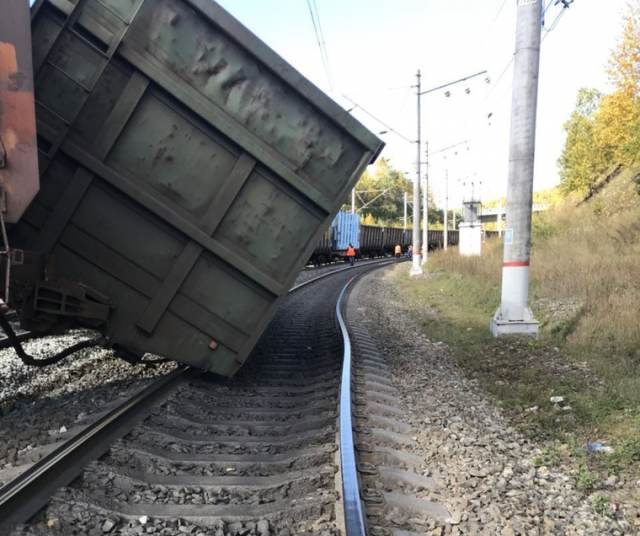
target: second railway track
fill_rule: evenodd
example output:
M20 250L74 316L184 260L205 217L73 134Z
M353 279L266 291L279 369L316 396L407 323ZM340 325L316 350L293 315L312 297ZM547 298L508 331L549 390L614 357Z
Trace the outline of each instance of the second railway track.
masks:
M74 468L80 476L55 491L44 507L13 534L196 534L200 535L343 534L342 498L357 492L358 477L343 490L336 475L339 465L337 442L343 340L336 319L336 303L349 279L367 270L361 269L339 271L321 281L304 284L286 298L246 367L232 380L178 374L175 383L142 419L96 441L103 455L87 454L87 466ZM0 518L0 530L8 530L27 510ZM11 483L0 492L0 514L8 514L6 498ZM344 474L354 479L355 469L343 453ZM364 534L364 528L350 528L348 534ZM343 422L342 432L351 432ZM384 263L370 263L369 269ZM347 503L347 514L354 506Z

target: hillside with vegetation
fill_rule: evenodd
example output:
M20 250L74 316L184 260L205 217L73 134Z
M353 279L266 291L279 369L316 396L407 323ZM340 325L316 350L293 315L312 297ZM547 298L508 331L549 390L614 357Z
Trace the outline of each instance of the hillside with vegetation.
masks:
M538 204L555 205L564 200L565 196L564 192L558 187L546 189L533 192L533 204ZM495 208L499 206L505 207L506 203L506 197L482 201L482 208Z
M584 88L578 94L575 110L565 125L567 136L565 147L559 162L561 175L561 186L566 193L588 193L594 189L602 177L608 175L618 166L629 167L637 164L640 150L640 9L638 3L634 1L625 20L623 32L618 45L611 56L607 73L614 91L606 95L594 89Z
M640 505L640 490L636 484L640 476L640 160L640 20L638 8L631 7L625 21L619 45L613 52L608 69L613 88L609 95L581 89L575 110L566 124L567 139L560 161L561 188L548 196L554 206L548 211L534 216L530 281L530 304L541 326L539 339L494 339L489 332L489 320L500 303L502 243L498 238L484 243L482 257L460 257L456 249L431 254L426 278L411 280L405 270L396 270L394 284L429 339L443 342L461 367L489 392L524 433L543 445L536 465L562 465L574 476L576 485L593 499L594 508L608 516L617 502Z

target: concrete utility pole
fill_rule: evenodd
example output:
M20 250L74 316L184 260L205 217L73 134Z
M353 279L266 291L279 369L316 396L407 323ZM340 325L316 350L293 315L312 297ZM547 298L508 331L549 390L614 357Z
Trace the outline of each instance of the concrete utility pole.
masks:
M418 120L417 159L417 182L414 186L414 220L413 249L414 253L412 266L411 275L417 275L422 274L422 269L420 265L427 262L428 250L428 148L427 150L427 175L423 194L424 204L424 222L422 246L423 260L421 264L420 255L419 204L420 171L421 117L421 96L445 89L452 86L456 85L486 74L485 70L445 84L421 92L420 75L420 70L417 74L417 100ZM467 88L466 92L468 95L471 91ZM449 97L450 93L445 93ZM485 81L489 82L488 77ZM416 225L416 218L418 222Z
M537 335L538 324L528 306L528 287L531 240L531 223L537 101L541 35L542 0L517 0L517 11L516 49L514 59L514 78L512 94L512 109L509 170L506 211L506 229L504 235L504 255L503 259L501 304L491 321L491 332L495 336L514 334Z
M426 265L428 257L428 247L429 243L428 238L428 191L429 169L429 156L428 149L429 145L427 140L425 143L425 177L424 186L422 194L423 212L422 246L422 264Z
M445 169L445 192L444 215L444 222L443 243L443 247L446 251L448 247L448 169Z
M408 209L407 211L408 203L408 193L405 191L403 196L404 200L404 205L403 226L403 230L406 231L407 229L407 223Z
M413 244L412 263L410 274L412 276L420 275L423 273L421 263L420 234L420 206L421 154L421 74L419 69L416 76L417 78L417 141L416 177L414 182L413 193L413 235L412 240Z
M356 210L355 209L356 195L356 191L355 186L352 190L351 195L351 213L354 214L355 214Z

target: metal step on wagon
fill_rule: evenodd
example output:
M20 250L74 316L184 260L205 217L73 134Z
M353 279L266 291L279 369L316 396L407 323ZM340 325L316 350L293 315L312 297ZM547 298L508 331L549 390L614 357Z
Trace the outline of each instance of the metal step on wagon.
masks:
M25 328L43 333L78 325L99 329L111 345L133 357L150 352L223 375L231 375L239 369L272 316L279 298L286 292L362 171L380 153L382 142L303 77L212 0L38 0L31 9L34 90L40 190L23 215L4 213L10 227L2 267L11 280L9 299ZM9 153L2 173L5 195L9 201L30 185ZM7 81L31 69L23 54L18 54L21 63L0 68ZM22 9L26 0L7 0L14 10Z

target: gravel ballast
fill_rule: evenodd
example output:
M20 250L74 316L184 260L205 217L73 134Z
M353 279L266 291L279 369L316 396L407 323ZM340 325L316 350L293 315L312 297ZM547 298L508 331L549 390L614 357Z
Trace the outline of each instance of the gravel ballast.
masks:
M326 274L344 269L349 268L348 262L335 262L335 263L314 267L309 267L302 270L296 279L294 285L295 286L315 278ZM355 267L361 267L369 263L374 263L384 259L382 258L378 258L376 259L360 259L355 262Z
M173 370L175 364L164 364L153 367L133 365L113 356L112 351L97 347L82 350L57 364L42 368L25 366L11 348L0 351L0 485L14 477L45 455L55 446L98 418L124 400L134 392L146 386L153 378ZM25 350L36 358L50 355L84 339L95 337L95 333L77 330L64 335L43 337L23 343Z
M154 367L130 364L114 356L111 350L95 347L82 350L54 365L41 368L24 365L12 348L0 350L0 485L15 477L49 452L55 447L120 403L133 393L149 384L153 378L167 373L175 368L175 364L164 364ZM94 338L99 334L86 330L75 330L63 335L47 336L22 343L26 352L37 358L46 357L83 340ZM323 267L303 270L296 280L297 284L326 273L344 268L345 264L332 264Z
M408 311L409 306L393 288L393 270L407 270L405 265L374 271L364 281L357 309L358 318L374 337L392 372L392 381L400 393L400 403L406 411L407 421L415 430L414 445L408 448L424 460L425 475L433 477L446 492L445 503L452 515L451 522L437 528L432 534L511 536L520 535L610 535L637 534L637 527L632 527L622 516L612 512L606 515L596 512L594 497L577 489L574 476L556 467L535 466L534 461L541 453L539 446L522 435L512 426L503 411L455 364L445 343L429 339Z

